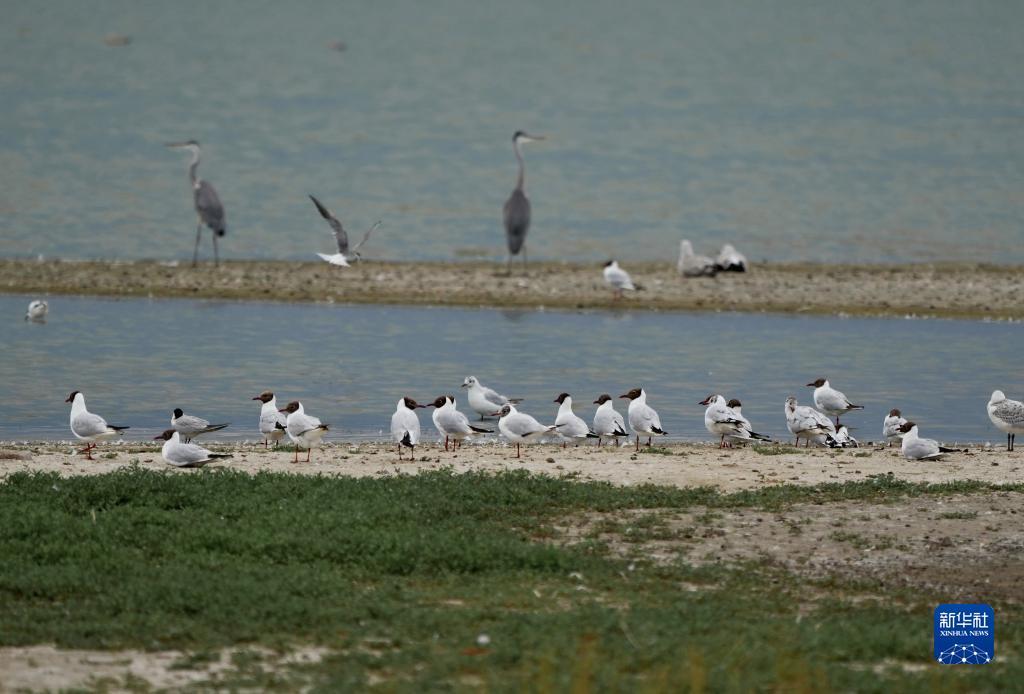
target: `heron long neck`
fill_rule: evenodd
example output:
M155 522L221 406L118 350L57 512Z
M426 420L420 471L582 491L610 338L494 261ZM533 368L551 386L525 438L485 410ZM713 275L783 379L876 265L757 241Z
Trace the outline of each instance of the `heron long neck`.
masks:
M192 159L189 166L189 173L190 179L193 185L198 182L197 170L200 160L200 153L197 147L192 150Z
M519 168L517 180L516 189L522 190L524 186L525 170L524 161L520 149L518 139L514 143L514 149L517 159Z

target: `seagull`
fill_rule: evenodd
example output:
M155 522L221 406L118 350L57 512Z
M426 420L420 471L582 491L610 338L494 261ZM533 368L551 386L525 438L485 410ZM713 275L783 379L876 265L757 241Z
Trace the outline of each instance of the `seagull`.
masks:
M79 391L73 391L64 402L71 403L70 420L70 427L72 432L78 439L88 442L85 448L77 452L85 453L88 460L92 460L91 451L96 448L96 442L112 439L122 435L123 431L130 427L110 425L100 416L89 412L86 408L84 395Z
M162 447L161 454L165 461L173 466L181 468L199 468L214 460L234 457L230 454L221 454L215 453L195 444L181 442L179 432L173 429L169 429L152 439L165 441Z
M32 300L28 306L27 312L24 320L41 323L45 323L48 312L48 303L44 300Z
M933 459L940 457L943 453L957 452L957 450L940 446L937 441L919 437L916 423L909 421L900 426L900 430L903 434L901 451L905 458L914 460Z
M435 426L441 435L445 436L445 448L447 452L449 439L452 439L453 451L456 445L460 446L463 439L476 434L493 433L493 430L476 427L470 424L466 415L457 410L454 396L440 396L432 403L436 410L431 414Z
M307 449L307 458L306 462L310 462L311 449L321 445L324 434L329 430L329 426L321 423L319 419L305 413L302 403L298 401L292 401L286 407L281 409L280 413L287 413L285 429L289 437L295 445L295 456L294 463L298 463L298 454L299 448Z
M822 445L834 446L836 430L834 426L827 416L808 406L798 406L796 397L788 396L785 405L785 410L788 430L796 437L795 445L799 447L799 439L804 438L809 446L812 441Z
M424 408L428 406L418 404L412 398L404 397L397 402L397 407L391 419L391 435L398 445L399 460L402 460L402 445L411 449L412 460L415 460L415 446L419 443L421 432L421 426L415 411L418 408Z
M815 387L813 398L816 407L828 415L835 417L837 428L839 425L839 416L854 409L864 409L863 406L852 404L843 393L831 387L827 379L820 378L806 385L810 387Z
M849 432L847 425L841 425L838 429L836 435L834 436L836 447L846 448L849 447L860 447L858 442Z
M314 196L308 195L323 218L327 220L333 231L337 243L338 253L330 255L317 253L319 257L328 263L344 267L349 267L349 259L358 261L360 257L359 250L367 241L372 233L381 225L381 221L377 221L364 235L360 242L353 247L350 252L348 236L340 221Z
M171 420L171 427L182 435L185 443L189 443L193 437L224 429L231 424L227 423L211 425L209 421L192 415L185 415L180 408L176 408L173 412Z
M482 421L506 404L519 404L523 398L509 398L481 384L475 376L466 376L461 387L468 388L467 397L471 409L478 413Z
M624 291L635 291L636 289L628 273L620 267L616 260L609 260L604 266L603 275L605 282L613 288L615 298L622 298Z
M259 429L265 441L265 448L269 448L269 441L274 441L276 447L285 434L287 418L278 410L275 394L270 391L263 391L260 395L253 397L252 400L262 401L259 423Z
M569 394L563 392L553 401L560 404L555 423L559 435L563 440L563 449L569 440L576 440L590 438L599 438L595 432L591 431L584 420L572 412L572 399Z
M751 423L742 413L742 404L738 399L732 398L726 405L733 410L734 416L742 422L746 428L747 432L751 434L750 438L754 438ZM748 438L743 436L727 436L726 438L734 442L748 440ZM770 437L766 435L758 435L764 437L760 440L770 441Z
M629 437L622 415L615 410L613 401L610 395L603 394L593 403L599 405L595 413L593 423L593 430L598 436L598 446L600 448L603 436L614 439L618 437Z
M1024 432L1024 403L1014 400L1007 399L1003 392L995 389L986 408L990 419L996 427L1007 433L1007 451L1013 451L1015 446L1015 434Z
M769 437L753 432L750 427L749 421L737 414L721 394L712 394L698 404L707 406L704 416L704 423L707 430L714 435L720 435L720 448L731 447L731 440L769 440ZM730 437L730 443L726 443L725 438Z
M888 441L890 448L894 440L902 439L903 435L900 428L907 420L901 416L901 411L893 407L883 421L883 431L882 429L883 438Z
M715 266L718 271L731 272L747 272L747 260L745 256L737 251L733 245L728 243L723 245L715 263Z
M520 444L538 440L546 434L558 430L560 425L545 426L529 415L525 413L518 412L513 404L509 403L503 405L500 411L494 413L494 416L500 416L498 423L499 432L508 440L516 444L517 452L516 458L520 458Z
M678 273L686 277L714 276L717 272L715 262L709 257L695 254L690 240L682 240L680 243L680 254L677 263L677 269Z
M636 434L636 450L639 451L640 435L647 435L648 439L647 445L651 446L651 434L664 435L668 433L661 428L660 419L656 411L646 404L646 392L641 388L636 388L619 397L630 399L627 415L630 427Z

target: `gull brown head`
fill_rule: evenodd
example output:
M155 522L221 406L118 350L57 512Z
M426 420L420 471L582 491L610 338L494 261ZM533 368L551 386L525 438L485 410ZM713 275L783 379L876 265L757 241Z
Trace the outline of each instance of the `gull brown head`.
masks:
M634 388L628 392L618 397L633 400L639 398L641 394L642 390L641 388Z
M77 395L81 392L76 390L77 391L72 391L65 401L67 403L72 403L74 400L76 395Z
M172 429L168 429L158 435L154 437L153 440L170 440L176 432Z
M898 430L904 433L909 433L911 429L917 425L913 421L908 421L901 425Z
M562 404L566 398L571 397L570 394L564 392L560 394L559 394L553 402L557 403Z
M298 401L292 401L283 408L279 409L279 412L288 414L296 412L299 408L300 404Z
M274 393L268 390L267 390L252 398L252 400L258 400L264 403L270 402L274 397Z
M821 387L825 385L826 379L822 378L818 378L818 379L812 382L807 384L808 387Z
M742 407L742 403L737 399L733 398L728 401L727 406L731 408L735 408Z
M600 405L613 399L611 397L609 394L602 394L597 399L592 403Z
M899 417L901 416L901 412L898 408L894 408L890 410L889 415L891 417Z
M404 405L409 409L425 408L429 405L420 405L413 399L407 396L403 398Z

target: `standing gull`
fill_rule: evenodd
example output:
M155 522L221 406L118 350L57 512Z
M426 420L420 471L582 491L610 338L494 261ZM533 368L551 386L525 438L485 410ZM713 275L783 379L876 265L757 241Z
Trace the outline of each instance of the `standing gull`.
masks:
M361 257L358 250L366 243L372 233L381 225L381 220L374 223L359 242L350 250L348 236L341 222L313 195L308 195L323 218L327 220L333 231L337 243L338 253L329 255L317 253L318 257L331 264L349 268L349 259L358 261Z
M992 394L987 407L988 416L995 426L1007 434L1007 451L1013 451L1015 446L1015 434L1024 432L1024 403L1014 400L1007 399L1004 393L1000 390L995 390Z
M603 276L605 281L614 291L615 298L622 298L624 291L635 291L636 289L628 273L620 267L616 260L610 260L604 265Z
M415 447L419 442L421 434L421 426L415 411L418 408L425 408L427 405L420 405L410 397L403 397L398 402L391 419L391 433L398 446L399 459L402 460L402 445L411 449L411 460L415 460Z
M195 416L189 415L185 415L181 408L175 408L172 414L171 423L172 429L180 433L185 443L189 443L193 437L221 430L229 426L229 423L213 424L212 426L208 420Z
M259 423L259 430L265 441L265 448L269 448L269 441L274 441L276 447L285 434L287 419L278 409L274 393L270 391L263 391L260 395L253 397L252 400L262 401Z
M820 378L806 385L810 387L815 387L813 398L816 407L828 415L835 417L835 424L838 429L840 415L855 409L864 409L863 406L852 404L842 392L831 387L827 379Z
M648 439L647 445L651 446L651 435L664 435L668 433L661 428L660 419L656 411L646 404L646 392L641 388L636 388L619 397L630 400L627 414L630 427L636 435L636 450L639 451L641 435L646 435Z
M935 459L945 453L955 452L957 450L940 446L936 440L919 437L917 424L909 420L900 427L903 437L901 447L901 452L905 458L914 460Z
M496 392L492 389L482 385L475 376L466 376L461 387L468 388L467 399L471 409L480 415L481 421L491 415L505 404L509 403L518 404L522 402L522 398L509 398Z
M493 433L492 430L476 427L470 424L466 415L456 409L454 396L439 396L433 403L435 410L432 414L432 420L439 433L445 437L444 447L447 452L450 438L452 442L452 451L457 446L461 446L461 440L476 434Z
M714 435L720 436L720 448L731 447L732 440L768 440L769 437L754 432L750 429L749 422L735 412L727 403L724 397L719 394L712 394L698 404L706 406L704 421L706 429ZM729 437L730 441L726 443L726 437Z
M709 257L695 254L690 240L682 240L680 243L680 252L677 264L677 270L679 274L688 277L714 276L716 273L716 263Z
M295 445L295 454L294 463L298 463L298 452L300 448L307 449L307 458L305 462L310 462L312 448L320 446L324 435L329 430L329 426L321 423L319 419L305 413L302 403L298 401L293 401L279 411L287 414L285 429L289 437Z
M85 453L88 460L94 460L91 456L91 450L96 449L96 441L103 441L123 436L122 432L130 427L124 426L108 425L104 418L88 411L85 402L84 395L78 391L73 391L64 402L71 403L70 420L70 427L73 434L79 439L87 442L86 447L78 452Z
M564 448L569 440L578 440L589 438L599 438L597 434L591 431L584 420L575 414L572 409L572 399L569 394L563 392L553 401L560 404L555 421L557 432L562 439Z
M212 237L215 259L215 265L219 265L217 238L226 235L226 222L224 208L214 187L208 182L199 178L197 174L197 168L200 161L200 145L195 139L180 143L170 143L165 146L172 148L181 148L189 150L193 156L189 166L189 175L194 197L194 205L198 219L193 261L193 267L197 266L198 250L201 239L202 226L206 225L213 233Z
M745 256L737 251L732 244L723 244L723 246L714 265L718 271L729 272L747 272L747 260Z
M234 457L230 454L222 454L214 453L195 444L181 442L179 432L173 429L169 429L152 439L165 441L162 447L161 454L165 461L171 465L181 468L199 468L215 460Z
M41 323L45 323L48 312L48 303L43 300L32 300L28 306L25 318L26 321Z
M761 440L769 441L771 437L759 434L755 436L752 430L752 426L749 420L742 412L742 403L737 399L733 398L728 401L727 405L732 411L734 416L743 423L746 432L737 436L731 436L727 435L726 439L731 442L736 442L748 440L752 438L758 438Z
M907 420L903 418L899 409L893 408L884 419L882 433L883 437L888 443L891 448L893 441L902 439L903 434L900 428Z
M514 150L519 166L516 186L503 207L503 218L509 255L507 261L507 268L510 274L512 257L523 251L524 269L527 264L527 256L525 246L526 237L530 227L531 217L531 205L524 188L525 172L524 162L520 149L521 144L542 140L543 136L532 136L522 131L516 131L513 136Z
M501 434L510 442L516 444L517 453L516 457L520 459L520 444L537 441L546 434L557 430L559 425L547 426L540 423L529 414L518 412L513 404L504 404L500 411L493 413L497 416L501 415L498 421L498 428Z
M809 406L799 406L796 397L788 396L785 405L785 412L788 430L796 437L795 446L799 447L799 440L802 438L806 440L806 444L809 448L811 442L832 447L836 444L835 439L836 429L827 416Z
M593 430L598 436L598 447L602 446L602 438L607 437L616 440L619 436L628 438L629 434L626 430L624 420L621 414L614 409L614 403L610 395L603 394L593 403L599 405L594 415Z

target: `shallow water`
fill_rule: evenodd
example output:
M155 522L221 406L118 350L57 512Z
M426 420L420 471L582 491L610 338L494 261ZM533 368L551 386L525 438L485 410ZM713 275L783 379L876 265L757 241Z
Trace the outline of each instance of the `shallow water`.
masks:
M473 1L354 3L313 0L299 4L234 0L214 3L57 2L5 3L0 38L0 254L79 257L188 257L194 233L185 155L163 149L165 141L196 138L206 145L200 172L220 190L230 229L222 247L227 257L306 258L331 248L331 240L305 195L318 194L356 231L381 218L386 223L367 251L375 258L442 258L503 255L500 207L515 181L510 134L520 128L551 136L526 152L535 223L527 245L534 257L576 260L673 257L683 236L707 253L732 240L752 258L879 262L949 258L1024 263L1019 224L1024 212L1024 107L1023 3L894 0L889 2L741 2ZM108 47L101 39L115 32L133 37L128 47ZM348 43L345 53L327 48L336 39Z
M113 423L132 426L130 438L151 437L166 427L174 406L215 421L233 422L222 438L255 439L259 407L249 399L266 388L278 393L280 402L301 398L308 410L333 426L331 438L384 438L396 401L405 394L423 402L445 393L457 393L461 409L469 409L459 385L468 373L509 395L526 397L523 408L543 421L552 420L558 408L552 401L563 389L575 395L577 413L590 421L595 397L604 392L616 396L642 384L673 438L706 439L700 402L711 391L741 399L757 431L786 437L783 403L789 393L810 404L811 390L803 385L823 374L867 410L843 417L861 439L878 439L883 414L895 406L921 424L922 433L946 440L1000 441L986 416L985 405L993 388L1003 388L1011 397L1024 395L1018 363L1024 325L945 320L854 319L773 315L524 311L52 297L49 322L40 326L21 321L29 298L0 294L4 359L0 361L1 440L68 439L68 407L63 401L71 390L83 390L90 408ZM428 410L422 421L433 439Z

